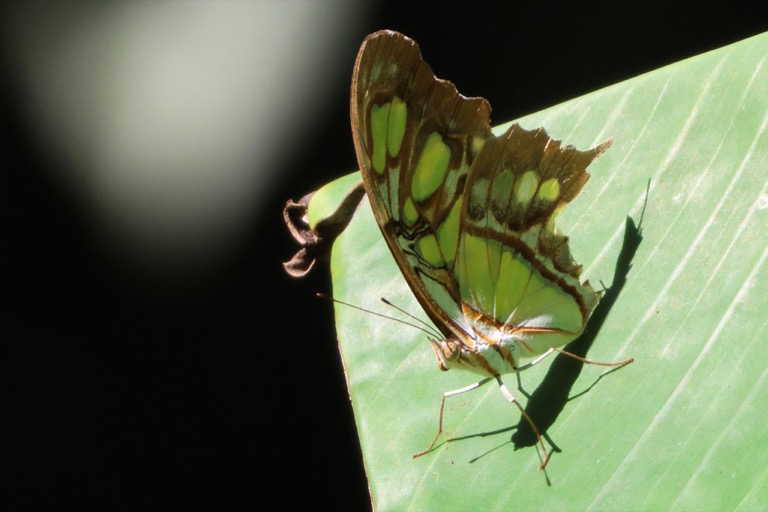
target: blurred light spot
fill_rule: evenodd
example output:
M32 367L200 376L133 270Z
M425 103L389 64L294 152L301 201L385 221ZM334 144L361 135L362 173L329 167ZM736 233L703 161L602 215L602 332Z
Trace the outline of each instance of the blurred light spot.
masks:
M356 16L363 12L359 2L272 1L268 2L188 2L28 3L17 9L7 22L6 41L10 42L13 72L24 88L23 107L62 183L72 191L92 218L99 240L124 259L159 273L204 267L227 255L254 221L260 200L268 194L281 154L289 150L314 116L329 74L325 70Z

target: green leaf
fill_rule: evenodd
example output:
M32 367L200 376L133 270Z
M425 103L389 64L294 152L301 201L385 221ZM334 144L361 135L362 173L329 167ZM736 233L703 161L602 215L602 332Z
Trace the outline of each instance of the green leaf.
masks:
M308 205L307 214L308 223L311 228L315 229L319 223L333 216L336 212L339 205L343 203L346 196L353 188L361 182L361 178L359 172L355 172L338 179L322 187L314 193L311 200Z
M632 356L636 362L599 379L607 370L585 366L568 393L573 398L556 409L547 433L563 452L553 454L546 472L539 471L540 457L535 446L516 450L512 440L521 416L493 384L446 400L445 435L433 452L414 460L410 455L427 447L436 432L441 393L475 382L475 375L454 371L441 373L424 332L343 306L336 307L337 329L374 505L377 510L753 510L765 507L768 488L768 351L762 346L768 336L768 33L664 68L519 120L525 128L545 127L551 135L584 150L611 136L615 145L588 168L592 176L579 197L558 218L560 229L570 236L574 258L585 265L583 276L610 287L624 239L627 215L638 222L645 203L642 237L623 287L599 329L587 356L596 361L613 361ZM420 318L426 319L396 266L365 201L333 249L334 297L403 319L401 314L378 301L382 296ZM534 392L553 363L549 359L521 374L524 389ZM513 391L516 377L507 375L505 380Z

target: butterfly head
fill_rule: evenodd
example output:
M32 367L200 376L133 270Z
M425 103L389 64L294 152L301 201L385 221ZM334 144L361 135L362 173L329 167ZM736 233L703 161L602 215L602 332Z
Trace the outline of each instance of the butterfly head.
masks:
M517 344L512 344L505 347L496 347L499 349L485 350L478 350L478 346L470 346L461 340L448 338L449 339L429 340L437 358L440 370L445 371L456 369L468 371L487 377L494 377L515 371L515 358L513 353Z
M434 340L436 339L429 339L437 359L440 370L447 371L455 366L461 355L461 346L457 341L448 339Z

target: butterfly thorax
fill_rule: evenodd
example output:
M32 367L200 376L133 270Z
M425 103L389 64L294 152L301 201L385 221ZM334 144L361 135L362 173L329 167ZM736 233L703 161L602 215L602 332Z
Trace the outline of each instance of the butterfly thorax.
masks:
M480 375L493 377L518 371L522 361L542 354L551 348L565 345L577 337L581 331L576 332L550 328L505 324L474 310L464 303L463 308L467 320L471 326L471 334L460 332L455 336L440 340L430 340L441 370L458 369L466 370Z

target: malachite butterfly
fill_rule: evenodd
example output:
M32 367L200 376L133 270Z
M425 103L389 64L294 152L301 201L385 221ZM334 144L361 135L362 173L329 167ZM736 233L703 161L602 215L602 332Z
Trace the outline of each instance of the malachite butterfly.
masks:
M377 221L392 254L421 306L444 337L430 340L441 369L465 369L484 377L477 384L444 394L440 410L440 437L445 397L496 380L507 399L515 403L531 425L543 450L542 469L547 464L548 455L537 427L501 381L501 376L528 368L553 352L565 353L587 363L594 363L557 349L580 335L601 294L579 279L581 268L572 258L567 237L554 228L555 216L577 196L589 177L585 168L612 144L610 139L585 152L550 138L544 129L528 131L515 124L499 137L490 132L490 104L483 98L463 98L452 83L435 77L414 41L394 31L380 31L365 38L356 60L351 89L351 120L355 147L366 190ZM616 363L596 363L610 365L627 364L632 359ZM417 456L432 450L434 443Z

